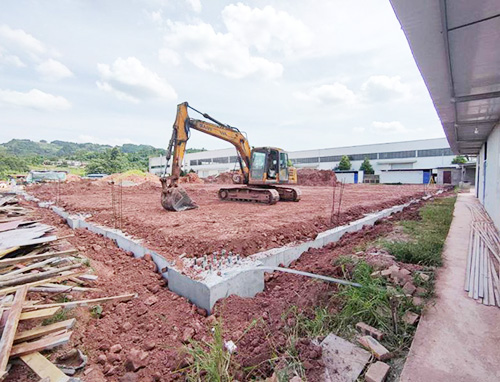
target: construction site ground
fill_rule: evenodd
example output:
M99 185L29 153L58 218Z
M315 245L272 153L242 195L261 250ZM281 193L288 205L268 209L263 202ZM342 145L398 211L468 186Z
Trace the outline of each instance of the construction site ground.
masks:
M298 241L312 239L320 232L361 217L365 214L403 203L424 194L424 185L371 185L365 184L345 185L340 208L340 217L331 224L333 187L321 187L301 186L302 198L299 202L280 202L274 205L227 202L220 201L217 196L219 184L187 184L183 186L200 208L179 213L167 213L160 205L161 183L146 182L139 185L122 188L121 193L118 186L114 184L115 200L124 200L121 209L113 206L111 185L104 181L94 182L89 181L64 184L43 184L30 187L28 191L42 200L53 201L71 213L91 214L87 219L109 227L121 227L124 232L144 241L145 245L163 255L167 260L174 261L183 253L187 257L197 257L223 249L245 256ZM336 204L339 204L339 190L337 189Z
M106 304L100 317L91 316L88 306L69 311L68 317L78 316L78 322L71 340L62 350L77 347L89 356L89 363L79 377L88 382L112 381L161 381L184 380L183 368L189 365L190 359L183 350L190 340L210 340L212 326L217 319L222 323L225 339L234 341L237 345L236 362L242 366L236 373L238 380L263 379L273 374L273 362L268 361L281 355L286 345L285 327L293 325L293 318L283 319L292 306L302 311L329 303L334 311L337 307L330 302L338 287L334 284L313 280L302 276L275 273L267 276L265 290L253 298L243 298L232 296L217 303L214 315L206 317L206 312L193 306L185 299L169 291L160 275L154 272L153 264L143 259L138 259L117 248L112 241L85 230L72 231L59 216L47 209L36 207L36 215L45 223L55 226L59 236L74 234L68 241L90 260L90 265L99 277L94 286L109 294L119 294L125 290L138 293L138 297L128 302ZM160 229L150 222L149 210L166 216L170 232L174 231L180 221L189 222L193 213L203 216L205 207L209 216L220 215L233 209L253 210L264 214L266 209L277 207L270 215L280 217L279 211L297 209L301 211L280 220L285 227L285 220L301 220L299 216L306 216L307 205L319 216L326 220L330 210L323 211L308 199L308 189L305 190L304 204L282 204L270 207L262 206L224 204L215 199L215 189L204 187L189 189L199 195L200 209L183 214L169 214L152 205L158 202L157 187L149 186L137 194L131 188L124 191L124 199L144 201L123 215L130 227L136 227L132 219L140 216L151 230ZM338 242L321 249L308 251L297 261L291 264L292 268L334 277L343 277L343 268L333 263L341 255L354 254L364 245L393 232L393 222L402 219L418 219L419 204L415 204L403 211L359 232L346 235ZM422 187L378 186L346 187L345 195L356 195L360 199L357 204L352 198L349 205L366 212L374 208L372 204L396 203L422 192ZM109 188L102 187L91 200L89 191L85 194L61 194L61 198L71 211L71 201L81 201L81 211L93 211L97 219L111 219L104 199ZM302 339L298 345L299 356L309 381L318 381L324 369L319 348L308 339ZM128 372L126 366L131 349L137 349L147 355L137 372ZM27 367L19 363L6 381L32 381L34 377ZM323 193L324 197L328 197L328 189L311 190L311 195ZM37 191L38 196L46 194L52 187L42 187ZM361 196L368 187L376 192ZM213 211L218 204L224 211ZM267 218L260 217L265 228ZM370 263L370 254L363 254ZM84 185L94 191L93 185ZM310 218L310 224L314 225L314 218ZM144 195L148 191L150 200ZM117 353L111 350L121 348ZM232 219L237 220L233 212Z

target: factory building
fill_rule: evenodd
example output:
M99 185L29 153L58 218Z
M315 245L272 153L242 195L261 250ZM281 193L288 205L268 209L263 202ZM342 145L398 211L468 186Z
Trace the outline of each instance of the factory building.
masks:
M365 158L369 159L376 175L389 179L391 183L426 183L430 180L431 174L437 174L437 168L450 167L457 167L451 164L454 157L446 138L438 138L398 142L309 150L295 151L289 152L289 158L294 166L298 168L333 169L338 165L343 155L347 155L351 162L351 170L358 170ZM234 148L215 150L186 154L184 160L184 171L194 170L201 178L233 170L239 169L237 154ZM150 172L160 175L164 171L165 157L150 158L149 167Z

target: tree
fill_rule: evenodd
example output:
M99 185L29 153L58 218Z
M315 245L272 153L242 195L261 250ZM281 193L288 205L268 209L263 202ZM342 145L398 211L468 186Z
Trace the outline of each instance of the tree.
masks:
M467 159L464 157L466 156L458 155L452 160L452 164L463 164L467 162Z
M349 156L343 155L337 167L338 170L343 171L347 171L351 169L351 163L348 157Z
M367 156L364 160L360 167L360 171L364 171L365 174L374 174L374 171L372 166Z

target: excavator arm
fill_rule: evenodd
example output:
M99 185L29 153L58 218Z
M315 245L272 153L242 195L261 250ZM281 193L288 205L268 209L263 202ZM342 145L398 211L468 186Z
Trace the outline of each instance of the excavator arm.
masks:
M168 210L179 211L198 207L191 200L185 191L178 187L182 164L186 149L186 145L190 135L190 129L197 130L228 142L234 145L239 155L238 156L245 184L248 184L250 167L251 150L247 139L238 129L222 123L214 119L207 114L200 112L189 106L187 101L178 105L176 119L174 123L172 135L167 149L165 171L161 179L163 191L162 192L162 205ZM194 110L213 122L213 123L190 118L188 114L188 108ZM167 177L167 169L171 158L172 160L172 167L171 176Z

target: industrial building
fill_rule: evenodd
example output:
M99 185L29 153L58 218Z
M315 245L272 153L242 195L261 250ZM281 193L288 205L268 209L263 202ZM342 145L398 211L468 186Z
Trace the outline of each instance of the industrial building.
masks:
M343 155L347 155L351 162L351 170L358 171L365 158L368 158L376 174L388 181L384 183L429 183L431 173L437 174L437 168L448 167L458 167L451 164L455 156L451 150L446 138L430 139L343 147L295 151L289 152L289 158L296 168L335 169ZM184 159L184 169L188 171L193 170L201 177L205 177L240 168L239 167L236 150L232 148L217 150L213 150L187 154ZM149 171L159 175L164 171L165 157L150 158L149 165ZM353 182L357 177L360 183L363 178L351 175Z

